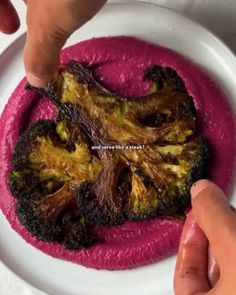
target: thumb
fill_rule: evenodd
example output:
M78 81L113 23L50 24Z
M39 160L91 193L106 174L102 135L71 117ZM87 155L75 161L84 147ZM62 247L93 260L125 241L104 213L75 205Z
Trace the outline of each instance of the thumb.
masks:
M43 87L52 80L58 69L59 63L60 50L66 42L67 36L57 36L56 34L48 32L42 33L44 34L37 35L29 31L27 35L26 43L24 51L24 60L27 79L29 83L33 86L38 87Z
M213 183L207 180L200 180L193 185L191 189L192 203L192 210L194 218L208 238L210 245L220 267L221 261L225 261L225 249L229 248L229 242L235 234L236 217L235 213L231 210L226 198L222 190L217 186Z

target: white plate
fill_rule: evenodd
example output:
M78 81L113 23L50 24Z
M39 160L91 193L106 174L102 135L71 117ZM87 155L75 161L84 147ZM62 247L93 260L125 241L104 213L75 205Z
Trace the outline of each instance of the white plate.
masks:
M149 266L127 271L120 271L112 272L89 269L48 256L24 242L22 238L11 229L4 216L0 213L0 259L16 274L25 281L35 287L52 295L116 295L125 294L146 295L168 295L173 294L172 285L175 257L169 258ZM130 35L139 37L173 49L183 54L204 67L214 75L235 107L236 103L236 60L230 50L213 35L199 25L180 15L169 10L152 4L140 3L130 4L109 4L92 20L70 38L68 44L72 44L78 41L98 36L117 35ZM24 74L22 59L22 50L26 36L22 36L11 45L0 57L0 112L2 111L10 95ZM236 203L235 189L233 203Z

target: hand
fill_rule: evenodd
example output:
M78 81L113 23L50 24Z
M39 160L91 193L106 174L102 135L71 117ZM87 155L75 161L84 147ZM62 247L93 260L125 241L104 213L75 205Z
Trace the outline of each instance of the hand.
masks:
M211 182L206 180L200 180L191 188L192 204L192 212L189 213L184 227L181 239L175 272L174 285L175 295L231 295L235 294L236 286L236 282L235 278L236 272L236 215L232 210L228 204L224 194L218 187ZM211 260L214 255L215 259ZM209 256L209 248L211 253Z
M26 74L29 83L36 87L43 87L51 80L58 69L60 51L66 41L72 33L93 17L106 2L106 0L26 0L27 4L27 38L24 53L24 59ZM1 0L0 9L0 30L9 33L13 32L19 27L19 20L14 9L8 0Z

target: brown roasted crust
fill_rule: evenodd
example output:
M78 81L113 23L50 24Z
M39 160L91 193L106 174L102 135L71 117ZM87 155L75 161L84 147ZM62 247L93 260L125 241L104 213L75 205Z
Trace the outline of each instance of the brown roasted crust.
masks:
M152 67L145 72L144 79L156 84L157 91L141 98L129 98L112 92L96 81L90 69L76 61L71 61L59 75L57 80L51 83L44 89L36 89L28 85L28 89L37 91L49 97L56 105L63 120L71 121L78 126L89 139L90 146L110 146L121 145L125 147L131 145L143 147L139 149L97 150L98 156L101 162L102 168L98 177L94 183L86 182L81 185L78 194L78 207L82 208L88 222L99 224L120 224L127 218L137 220L147 219L159 215L173 214L183 211L189 201L189 188L193 182L204 176L205 168L207 161L207 144L197 136L195 110L192 98L189 96L183 81L179 75L173 69L156 66ZM121 183L117 181L125 168L128 172L128 180ZM151 199L151 207L146 200ZM140 197L141 193L145 198ZM136 190L134 186L138 186Z

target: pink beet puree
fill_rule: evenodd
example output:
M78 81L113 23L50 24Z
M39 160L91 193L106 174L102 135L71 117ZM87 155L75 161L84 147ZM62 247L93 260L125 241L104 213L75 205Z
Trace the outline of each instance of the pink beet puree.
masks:
M142 80L144 70L155 64L173 67L183 79L189 92L193 97L198 114L198 122L202 133L210 140L212 159L210 167L212 180L220 186L227 194L232 184L232 173L234 169L234 157L236 148L235 135L234 115L223 93L208 75L192 63L173 51L129 37L113 37L88 40L75 45L64 50L60 59L64 64L73 58L92 66L100 80L109 88L120 93L131 96L139 96L147 93L149 85ZM31 122L41 118L53 118L55 114L55 107L46 99L38 95L24 90L25 79L18 86L12 95L2 115L0 123L0 137L2 141L0 149L0 160L1 164L0 179L0 206L13 228L29 243L46 253L54 257L67 260L93 268L114 270L131 268L151 263L175 253L178 247L182 226L181 222L164 218L158 218L140 223L128 222L121 226L111 228L97 227L93 229L101 241L98 245L86 250L74 251L68 251L61 245L42 242L33 237L19 222L15 212L15 199L8 190L8 174L11 169L11 160L13 150L21 132L28 127Z

